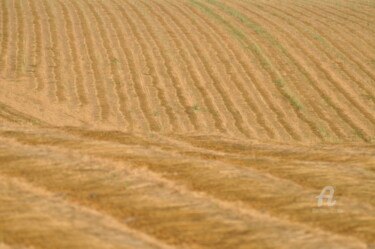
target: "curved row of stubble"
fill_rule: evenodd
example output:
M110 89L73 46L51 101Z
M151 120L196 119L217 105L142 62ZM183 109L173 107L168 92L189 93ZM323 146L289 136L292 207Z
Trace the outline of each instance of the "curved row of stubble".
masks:
M214 0L168 1L50 1L34 0L23 3L6 0L2 2L2 33L0 62L4 88L10 91L24 90L31 96L40 96L44 100L39 104L56 103L67 113L77 117L84 113L83 121L99 128L107 126L124 131L137 131L221 134L244 138L285 141L344 141L356 135L358 141L370 142L373 135L375 120L374 110L375 101L373 81L375 80L373 54L374 31L366 23L372 16L363 12L364 7L358 3L353 9L358 10L349 15L344 7L323 6L319 3L285 2L277 5L265 2L237 1L226 3ZM19 106L24 112L33 113L33 106ZM26 83L12 84L26 78Z
M0 7L0 248L278 248L281 244L286 248L370 248L375 244L375 166L374 148L375 136L375 72L374 28L369 24L375 19L371 4L366 1L345 1L333 3L320 0L279 1L243 0L228 1L208 0L151 1L113 0L30 0L26 1L2 0ZM334 186L336 205L330 209L317 207L316 197L324 186Z
M101 131L73 128L17 128L9 129L1 128L0 133L0 177L1 181L0 230L2 241L10 246L29 246L33 248L175 248L241 248L276 248L281 245L287 248L366 248L374 243L375 201L373 190L375 174L373 147L362 145L334 145L298 146L289 144L246 143L240 140L209 136L165 135ZM316 197L325 185L334 186L336 205L329 209L317 206Z

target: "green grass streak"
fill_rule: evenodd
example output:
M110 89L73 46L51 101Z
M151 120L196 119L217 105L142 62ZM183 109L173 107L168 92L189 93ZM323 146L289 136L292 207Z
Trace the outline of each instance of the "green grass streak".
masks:
M283 95L297 111L300 111L303 107L299 100L295 97L285 88L286 84L283 78L279 76L273 68L267 57L263 54L260 48L255 44L249 41L246 35L221 16L216 13L210 8L206 5L202 3L197 0L189 0L192 4L199 7L216 20L223 24L226 29L235 36L240 43L246 48L249 49L258 56L261 65L265 67L270 72L272 80L278 88L281 88L281 92ZM260 26L255 24L239 13L238 12L215 0L205 0L221 8L230 14L238 18L247 25L251 28L258 34L260 34L265 37L274 45L280 49L285 50L276 39L275 39Z

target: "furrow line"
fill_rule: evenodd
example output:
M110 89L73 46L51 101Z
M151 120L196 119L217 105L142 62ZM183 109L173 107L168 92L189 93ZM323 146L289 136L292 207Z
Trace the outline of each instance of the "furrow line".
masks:
M70 46L71 41L67 31L66 20L59 1L57 0L53 0L53 4L49 4L49 10L51 14L54 18L54 25L56 29L56 38L58 41L57 53L60 65L57 69L61 83L60 84L64 89L65 105L71 110L73 109L78 110L82 105L78 98L77 89L74 80L75 75L75 71L73 68L74 64L72 56L72 52Z
M361 6L366 6L366 9L375 9L375 5L373 4L371 4L361 3Z
M366 22L370 21L370 19L374 19L374 15L367 12L364 12L358 9L354 8L354 6L348 7L349 6L344 6L342 3L338 6L342 8L343 9L334 8L336 11L342 13L342 14L352 16ZM333 8L331 2L325 2L326 4L330 4L330 7ZM352 13L355 12L356 14ZM346 10L343 10L344 9Z
M146 64L148 69L149 69L148 73L152 80L151 82L157 93L158 99L160 102L167 115L173 131L177 131L179 128L179 119L174 112L169 100L167 91L164 89L168 89L167 84L162 84L163 80L160 76L156 67L157 63L154 57L154 52L149 52L153 50L151 50L148 45L149 41L145 39L145 35L139 35L139 31L136 31L137 35L139 39L138 41L145 50L144 53L146 60ZM171 73L170 68L170 59L167 55L165 51L151 27L149 22L144 18L143 13L140 13L135 6L128 2L126 2L131 10L137 15L137 19L140 21L147 31L151 38L150 41L154 43L158 49L158 51L161 55L162 63L169 73ZM194 126L195 130L199 129L198 128L197 123L197 117L193 114L195 116L191 117L188 115L189 119ZM175 84L181 85L177 78L177 82L173 80L173 86L176 90ZM183 105L186 109L188 106L186 100L186 98L184 98L185 101ZM167 75L172 77L175 80L176 80L175 75L173 73ZM178 94L182 94L181 89Z
M258 171L280 179L284 179L309 189L313 189L318 193L321 189L321 185L330 184L341 191L336 195L338 196L353 199L363 202L375 207L375 194L368 190L375 187L374 183L375 171L371 172L371 168L362 167L358 164L341 165L334 163L327 163L326 161L308 162L301 160L285 159L281 154L278 159L274 154L271 158L266 158L255 152L252 156L247 156L245 150L243 156L233 155L220 155L196 151L189 151L185 149L176 153L182 156L198 158L205 160L213 160L222 162L250 169L254 169ZM355 184L348 188L348 182L360 182L363 184L354 186ZM352 192L356 193L355 197Z
M36 82L35 81L36 68L35 65L35 49L36 45L35 43L36 39L35 24L35 18L31 9L29 0L26 3L22 5L24 16L25 14L24 24L25 22L25 31L26 31L25 42L24 63L24 67L21 76L26 76L29 84L26 89L35 91Z
M243 156L255 159L266 158L278 161L291 161L313 163L324 162L330 164L338 164L351 167L357 164L359 169L365 169L369 166L375 170L375 166L373 163L375 160L375 156L372 152L374 146L366 144L347 144L338 143L334 144L324 143L314 145L310 144L281 143L269 142L257 142L251 145L246 141L237 140L222 138L215 138L208 136L191 136L170 134L161 136L151 142L149 137L140 136L141 139L135 140L134 144L147 145L151 144L157 145L164 150L169 151L175 151L179 148L187 148L191 151L201 152L218 156L226 156L240 158ZM88 132L83 130L68 129L67 131L85 137L90 137L90 135L98 140L102 140L129 145L135 145L126 141L126 136L121 136L114 132L109 136L104 138L99 131ZM252 152L251 156L248 151ZM215 160L215 157L210 158Z
M214 119L215 125L218 130L225 133L227 132L226 126L222 119L219 117L221 113L217 111L219 107L214 107L215 101L212 101L208 96L212 97L209 92L200 82L204 81L204 71L195 68L195 70L191 70L191 67L196 64L196 60L190 59L195 57L185 48L185 44L179 40L175 34L176 32L174 29L168 28L170 25L164 25L165 29L166 27L170 38L177 47L177 49L183 60L194 83L196 88L200 93L206 106L207 106L209 111ZM153 12L161 23L166 23L161 16L154 12ZM195 49L192 44L191 39L193 38L187 37L186 41L187 40L191 46ZM176 24L173 19L172 18L172 23ZM152 9L151 6L147 8ZM181 32L185 35L187 33ZM202 59L199 60L202 62Z
M209 98L210 95L204 87L200 82L201 82L199 79L200 77L197 72L197 70L193 70L188 64L187 68L193 80L193 83L200 93L206 106L207 106L212 113L218 113L216 106L215 108L213 102L211 98ZM188 54L185 50L183 44L177 39L173 36L172 39L178 48L180 54L183 59L184 62L191 62L191 65L195 65L188 59ZM223 124L222 120L218 119L216 115L212 114L212 116L214 119L215 123L215 127L221 132L226 133L227 131L223 125ZM117 5L122 14L125 15L126 11L119 5Z
M341 27L343 27L350 32L350 34L356 35L356 37L361 39L355 39L360 41L364 44L366 44L366 49L374 51L373 45L374 41L375 40L369 40L364 36L343 22L340 22L334 19L330 18L326 15L323 15L309 9L302 7L299 5L293 5L296 7L302 10L303 13L310 13L316 16L320 17L320 18L321 20L316 20L318 22L322 22L321 19L322 20L328 20L328 22L324 22L325 27L329 26L331 29L336 31L337 30L333 28L331 24L333 23L337 23ZM342 28L341 31L343 30Z
M206 5L200 4L202 6L213 15L229 28L246 47L251 49L253 53L257 58L265 71L276 85L276 90L283 96L287 99L289 104L291 104L293 110L299 119L306 123L313 133L317 137L322 140L322 136L318 130L315 124L305 116L305 114L301 111L302 107L300 103L286 90L284 86L276 83L280 81L284 82L283 78L275 67L269 60L266 55L265 56L259 48L258 43L253 39L249 39L249 36L247 37L240 31L229 22L222 17L213 12ZM229 13L230 17L231 15L237 16L233 11L226 6L221 3L214 1L207 1L218 7L225 12Z
M349 9L347 13L347 11L341 11L339 12L343 12L344 15L347 15L352 16L361 20L367 23L371 22L375 19L374 16L374 15L364 12L361 11L356 9L351 8L346 6L340 5L340 7L342 7L346 9ZM355 12L356 14L356 15L352 13ZM328 3L330 3L329 1Z
M7 56L9 44L8 44L10 39L9 36L10 36L9 29L9 12L7 4L7 0L3 0L1 1L2 7L1 5L2 11L2 35L1 44L0 63L0 74L4 71L7 60Z
M350 58L353 61L357 62L357 63L362 70L363 71L367 73L370 77L373 77L370 79L374 79L374 74L370 72L367 68L366 71L363 67L363 65L359 65L360 62L352 56L344 53L345 55L346 56ZM372 91L370 90L364 89L364 85L364 84L357 80L354 80L352 76L351 79L357 83L360 87L361 88L365 90L368 95L371 96L373 95L368 91ZM336 45L336 47L340 47L340 45L332 43L334 45ZM340 51L345 51L345 50L341 48ZM370 98L373 102L375 100L371 98ZM340 67L342 68L342 66L340 63ZM345 71L347 72L346 69Z
M19 78L24 71L25 61L26 60L24 52L25 52L24 39L25 41L24 22L24 18L23 13L24 13L19 2L20 1L14 1L15 6L15 10L17 22L17 25L15 29L17 33L16 52L15 59L14 72L14 76L15 78Z
M42 35L42 29L41 25L40 16L37 11L36 8L34 0L30 0L26 2L28 2L30 7L31 14L33 18L33 25L34 41L34 45L33 62L32 67L34 67L34 88L36 91L40 91L45 88L45 83L43 78L40 72L41 71L42 59L44 57L42 53L42 46L43 42Z
M124 134L116 132L107 133L103 132L76 130L67 130L68 133L84 139L93 139L97 141L104 141L127 146L151 146L156 147L166 153L172 153L191 158L199 158L217 162L219 161L248 168L254 168L259 171L265 173L270 174L277 178L290 180L297 184L308 188L312 188L318 191L322 184L320 180L323 173L326 179L330 180L331 184L340 188L340 196L349 197L361 201L370 202L375 208L375 201L368 201L375 197L374 193L368 192L369 186L375 185L373 180L375 173L368 172L368 168L371 162L375 162L375 157L361 155L357 153L351 155L342 151L338 156L336 151L310 151L309 149L296 151L289 147L273 148L262 148L254 145L241 147L238 151L225 152L220 150L221 148L210 148L210 144L221 144L222 148L235 148L237 144L223 144L224 142L204 140L202 145L198 139L181 137L186 142L177 144L168 140L163 141L159 139L152 141L136 137L129 138ZM353 191L347 191L342 189L347 183L349 178L351 182L361 181L364 186L357 186L355 193L361 196L352 196ZM336 179L341 172L342 178ZM248 151L252 151L252 155L249 155ZM318 168L320 173L315 173ZM107 136L100 136L105 133ZM331 160L336 158L340 160Z
M323 98L324 99L326 99L328 95L323 90L316 86L317 80L311 75L310 74L304 65L300 63L298 59L293 57L287 50L283 49L282 48L282 52L291 59L291 60L297 67L306 78L309 82L311 87L313 87L316 92L318 92L319 96ZM243 5L240 7L252 14L257 15L258 18L265 19L269 22L274 26L281 30L285 33L289 34L289 38L297 48L301 50L304 54L308 53L301 45L299 41L295 39L292 33L290 33L279 25L274 22L269 20L264 16L259 14ZM326 121L332 128L333 126L333 131L340 137L344 137L344 135L337 126L337 125L328 119L323 116L325 114L320 114L321 110L319 106L315 106L315 104L311 103L319 117ZM291 24L288 20L288 24L293 26L293 24ZM307 91L305 94L308 95Z
M82 79L81 83L84 88L86 92L85 96L87 100L87 106L81 106L81 108L86 108L90 113L91 118L96 122L101 119L103 120L101 112L102 112L101 103L98 97L97 88L97 80L92 66L92 62L90 52L92 52L96 59L97 57L94 51L89 51L89 46L86 39L87 39L85 31L82 23L78 13L74 6L68 1L64 1L63 3L66 7L74 29L72 31L75 37L74 41L77 49L77 59L79 60L82 71Z
M353 105L360 111L362 112L363 116L364 117L372 123L375 123L374 119L370 113L362 106L356 101L352 98L350 98L349 93L334 79L337 78L324 68L321 64L317 62L315 56L308 51L309 50L303 49L303 45L300 45L300 49L310 56L309 57L317 67L321 72L323 72L327 79L334 85L336 89L340 90L341 93L346 99L348 101ZM365 132L361 129L351 121L349 121L350 122L346 122L355 130L356 130L360 131L361 135L360 136L366 141L368 141L368 133L367 135L362 132ZM338 111L341 108L334 107L331 102L328 98L326 93L321 93L321 97L326 100L326 102ZM344 118L348 121L348 116L345 114L340 114L340 116ZM318 92L318 90L315 85L316 84L312 84L310 85L314 87Z
M225 67L225 73L230 76L229 78L233 80L238 91L247 105L247 109L249 107L254 114L256 118L256 122L266 131L268 138L275 138L275 134L271 128L266 122L266 120L263 114L260 110L257 103L253 100L254 96L251 96L248 89L244 85L242 80L249 80L249 77L241 77L241 72L237 70L235 66L232 65L232 63L236 63L236 61L229 63L232 59L239 59L234 53L232 48L225 39L226 42L222 42L223 36L218 35L219 33L212 25L202 18L202 16L197 16L197 18L202 19L205 24L203 26L198 23L195 19L188 15L178 6L173 3L167 3L177 9L178 9L179 13L192 23L192 26L196 28L205 38L208 43L214 45L215 52L217 50L216 56L220 58L220 60ZM224 50L231 54L231 58L226 58L222 55L226 53L221 50ZM212 33L208 34L203 31L202 27L207 28L208 26ZM238 62L240 69L245 70L242 64ZM165 21L162 25L166 26Z
M372 69L367 66L360 60L358 60L358 56L353 56L343 47L339 43L332 39L331 39L329 35L325 35L324 38L330 42L333 46L352 61L354 61L359 67L359 68L369 76L371 80L375 80L375 74ZM363 58L365 58L370 61L371 59L372 58L368 57L369 52L368 51L366 52L360 49L361 48L357 46L350 40L346 39L344 35L340 35L341 39L347 44L353 48L362 55ZM321 31L318 31L316 27L310 22L303 20L288 13L288 15L292 16L301 22L302 22L306 25L313 28L318 34L325 31L323 30L325 29L318 29ZM299 10L292 9L291 12L296 13L305 17L305 18L309 18L308 17L304 12L297 11ZM335 28L331 26L330 28L336 33L334 34L341 34L341 32ZM327 27L327 22L323 22L319 20L316 20L316 22L320 23L326 27ZM276 9L278 8L274 7L272 7Z
M367 109L362 106L354 99L350 97L348 92L338 83L340 82L336 80L335 75L333 75L323 67L320 63L316 63L316 59L315 62L312 58L312 61L316 64L320 71L323 71L325 75L329 80L330 82L334 83L335 87L340 90L349 102L354 106L361 112L365 115L363 116L372 123L375 123L375 119L371 116L373 115L367 111ZM309 124L310 128L313 129L315 134L322 138L322 133L318 130L319 128L315 123L309 120L304 116L306 115L301 115L302 120ZM230 9L226 10L227 7L224 5L211 0L210 2L215 3L213 4L218 5L224 9L229 12L234 16L239 18L239 19L243 18L242 16L238 17L238 12L236 12ZM309 51L305 51L311 56L309 57L314 58L314 57ZM250 22L249 21L245 19L240 21L247 22L245 21ZM257 30L251 26L253 25L247 25L249 26L253 29ZM273 40L273 37L269 35L268 39L272 38ZM368 135L364 135L364 137L368 137ZM259 27L256 28L259 29Z
M122 81L117 62L113 61L116 57L112 49L113 45L109 38L108 33L102 18L90 2L84 1L93 15L99 31L101 43L104 48L106 57L106 63L109 64L112 84L114 85L114 91L116 95L117 103L118 107L118 111L120 114L122 120L127 123L128 128L129 127L129 123L127 119L126 120L128 106L129 98L127 97L123 88Z
M128 45L128 41L123 38L126 36L122 30L121 25L117 19L117 15L112 12L110 7L108 7L100 1L97 2L100 7L109 17L110 22L113 27L119 46L123 55L124 55L125 61L131 76L131 79L133 82L132 90L135 91L134 83L140 82L139 75L137 74L136 65L133 54L131 50ZM131 97L123 83L116 86L118 87L117 91L121 94L127 94L127 98L129 102L130 107L130 101ZM126 117L127 117L129 125L129 130L134 130L135 121L130 113L127 113ZM139 98L138 100L138 105L141 110L141 106ZM147 118L145 115L144 117L146 120Z
M51 11L51 7L49 5L49 1L42 0L41 2L46 14L48 30L51 44L49 49L51 53L51 57L53 65L47 65L50 69L52 66L52 79L49 80L53 82L55 92L54 92L57 102L61 102L66 100L65 94L65 90L62 84L61 67L61 63L59 54L60 48L59 39L57 35L57 28L55 22L55 18Z
M308 97L305 97L311 95L305 87L299 87L299 85L295 83L298 79L293 75L287 76L290 77L296 88L301 94L313 109L315 114L322 120L328 124L333 132L339 137L344 136L344 134L338 126L333 122L325 115L323 110L315 101ZM311 84L315 84L314 83L311 77L304 66L291 54L281 45L277 39L276 39L266 31L262 30L261 35L271 43L271 46L279 50L274 52L278 53L280 52L287 57L289 61L293 63L304 76ZM257 18L264 19L271 23L272 25L277 27L278 25L268 20L263 16L251 10L245 6L241 5L241 9L246 10L247 12L257 16ZM252 20L244 16L240 17L260 29L263 28L257 24ZM294 38L289 36L291 40ZM321 131L318 132L321 133Z
M238 108L230 97L225 93L227 92L223 86L225 84L218 76L214 71L209 63L206 58L207 58L206 51L202 50L200 47L195 44L200 44L194 37L188 36L189 34L184 25L176 18L162 5L158 4L159 8L168 15L168 16L172 21L177 28L178 29L182 30L182 34L187 37L187 41L191 43L193 48L197 54L202 55L198 58L202 63L204 68L211 80L214 88L216 92L218 92L220 96L223 101L226 108L232 116L235 126L243 135L247 137L251 137L251 133L246 126L241 113Z
M241 54L242 53L234 48L232 50L239 62L243 70L245 70L246 74L253 83L254 81L254 86L256 89L260 94L264 100L267 106L275 113L277 120L281 123L283 128L290 134L290 131L288 131L290 128L285 120L285 116L283 112L279 110L278 110L273 101L271 95L267 90L263 88L263 84L261 84L259 79L258 78L256 73L251 67L247 66L248 62L244 61L241 55ZM217 33L219 34L220 32L217 28L204 18L204 16L197 13L196 10L189 6L185 6L189 11L193 13L204 21L204 23L212 29ZM218 35L222 38L223 36Z
M67 43L69 47L70 58L72 58L72 65L71 65L73 72L73 81L76 97L78 100L80 106L87 105L88 101L84 84L82 69L76 44L76 40L74 28L72 20L70 15L69 10L65 4L61 0L57 0L61 9L64 18L65 26L65 31L68 38Z
M0 177L1 191L2 195L0 200L1 204L0 211L0 218L1 222L0 231L2 236L13 249L21 249L23 245L27 244L30 248L62 248L99 249L106 248L135 249L145 248L149 249L164 248L171 248L156 240L151 238L143 233L135 231L129 228L126 223L115 219L107 214L101 212L71 200L60 194L51 191L48 184L35 184L35 181L27 177L12 176L12 173L4 172ZM29 162L29 163L38 167L44 167L43 163L48 162L58 164L59 162L44 156L38 160L28 160L24 151L21 155L16 154L12 151L0 149L1 155L11 161L11 158Z
M9 122L18 124L20 123L18 119L17 119L13 116L8 113L3 112L0 108L0 119L1 119L5 120Z
M7 49L8 54L5 55L6 59L5 58L6 63L4 65L5 73L4 78L12 80L15 80L15 76L17 61L17 52L18 48L17 47L19 39L18 40L19 31L17 31L17 28L19 24L19 21L17 17L16 7L16 1L11 0L10 2L7 2L8 7L9 19L9 39L8 44L9 48Z
M7 115L15 120L21 120L24 122L29 123L35 126L42 127L50 127L51 125L39 119L29 115L21 112L8 105L4 103L0 102L0 111L1 111Z
M222 201L203 194L195 193L170 181L176 179L166 180L145 170L141 170L135 165L114 164L114 161L91 159L90 161L80 160L82 154L71 155L45 147L33 148L34 153L39 156L33 160L29 158L27 153L16 154L8 147L1 149L1 155L6 161L7 167L0 167L2 174L8 176L33 182L33 189L42 187L51 191L58 191L71 201L88 206L114 218L124 224L124 217L133 217L135 222L127 222L127 226L149 234L160 240L177 246L183 244L193 248L216 248L220 243L220 248L237 248L241 245L257 246L261 243L268 246L273 241L272 247L286 243L291 244L290 239L279 239L284 238L303 236L304 239L296 239L292 246L299 249L307 240L323 245L327 248L343 247L348 248L363 248L364 241L318 228L312 228L307 224L274 217L272 206L270 214L264 214L247 205L243 207L228 201ZM282 185L279 191L286 190L278 199L282 198L294 191L294 187L289 185ZM257 187L255 193L260 194L258 202L267 197L267 191L262 191L263 185ZM57 159L67 157L74 159L74 167ZM239 242L232 240L234 231L238 234ZM313 192L303 190L303 194L309 197ZM219 236L207 236L206 231L210 231ZM299 196L300 201L308 202L304 198ZM27 167L27 165L35 165L38 167ZM167 165L163 171L169 171ZM43 173L44 177L35 177ZM106 221L106 225L114 223ZM102 219L89 219L99 221ZM78 172L81 177L76 177ZM291 201L289 196L286 201ZM41 198L33 198L34 201ZM184 175L191 173L187 171ZM28 198L19 198L23 200Z
M372 152L373 145L363 144L300 144L280 142L257 142L250 144L245 140L229 139L225 137L213 137L209 135L177 135L173 133L169 134L158 134L158 136L152 137L142 133L134 133L114 131L88 130L77 128L66 128L57 130L81 139L91 139L97 141L102 141L129 146L155 146L167 152L174 152L187 150L191 151L200 152L217 156L221 155L233 157L239 157L244 156L254 158L261 158L265 157L280 160L300 161L316 163L323 162L339 164L346 166L352 166L356 164L363 169L368 166L375 169L375 165L371 165L371 162L375 161L375 156ZM255 152L249 156L249 151ZM215 157L210 158L215 160Z
M372 73L371 69L367 69L367 67L360 61L355 57L353 57L350 53L346 53L346 50L338 43L331 39L330 39L329 35L328 35L323 38L331 43L332 47L348 58L352 61L357 65L359 69L366 73L370 78L375 80L375 74ZM317 34L319 34L319 31L312 25L308 22L303 20L300 18L288 13L288 15L285 11L278 9L279 8L272 6L268 7L273 8L287 15L292 17L307 26L312 27ZM294 27L298 30L301 30L296 24L291 22L285 18L278 15L277 14L277 18L280 18L284 20ZM367 89L363 83L361 83L360 87L361 87L368 92L372 92L372 90ZM297 13L306 17L307 16L302 13L297 11L293 11L293 13ZM342 63L341 62L339 66L343 69ZM267 12L269 13L274 16L276 15L273 13ZM314 43L312 39L308 39L313 43ZM299 32L303 33L302 31Z
M368 20L354 16L353 14L345 13L344 12L345 16L343 16L337 13L337 12L341 12L339 10L332 6L328 6L334 11L330 11L327 9L327 5L324 6L325 8L318 7L322 5L320 4L316 5L317 3L313 4L315 5L311 4L309 5L314 8L323 14L325 12L329 14L325 15L326 16L337 17L339 17L334 19L337 20L338 18L342 19L347 23L354 24L360 27L364 30L366 30L369 32L374 33L374 30L371 29L367 26L357 22L353 20L348 18L348 16L353 16L358 19L365 22L366 23L368 23Z
M366 18L374 18L374 15L371 13L364 11L362 7L361 9L362 6L358 5L355 6L352 2L352 4L348 6L344 5L344 3L340 3L339 7L343 8L348 9L348 12L344 12L344 10L340 11L345 13L343 14L347 15L353 14L353 12L355 12L362 16L365 16ZM333 5L332 4L334 3L328 2L324 2L324 3ZM351 4L349 3L345 0L345 3ZM356 5L359 2L355 2ZM369 19L367 19L368 22ZM366 10L368 10L367 8Z
M144 116L148 122L149 127L151 131L160 131L162 128L160 123L155 118L151 109L151 97L147 93L147 89L142 79L135 81L133 76L133 84L137 97L139 101L141 110ZM154 70L154 66L152 64L152 59L147 48L147 44L143 41L142 36L138 30L137 26L122 5L121 5L116 2L114 2L119 10L123 18L127 19L127 24L131 27L131 31L140 47L142 55L145 59L147 64L147 68L149 69L149 75L151 76L153 84L153 88L156 88L157 81ZM134 73L137 72L135 65L134 66Z
M272 81L276 86L275 88L279 94L285 98L288 105L292 107L292 110L300 120L307 124L313 133L320 139L322 139L321 134L317 130L313 122L307 119L302 111L301 112L302 107L300 103L296 100L294 96L289 93L285 88L282 88L275 83L278 80L282 79L278 71L275 70L273 65L271 64L269 60L262 52L259 48L257 43L251 38L240 31L227 20L220 16L207 6L195 0L191 0L192 3L200 8L205 11L216 20L225 26L227 30L235 36L238 40L242 46L251 51L251 53L256 59ZM291 124L284 120L280 120L286 128L289 134L293 139L297 140L301 140L301 135L297 133L290 125ZM209 1L212 3L214 1Z
M149 21L133 6L133 10L136 12L151 36L153 41L158 48L160 53L163 60L163 64L172 82L172 85L175 91L177 98L190 122L193 126L195 131L200 130L199 120L197 114L193 111L190 110L192 106L189 102L184 92L188 92L183 88L183 85L181 79L176 72L171 62L171 58L167 50L157 37L157 35L151 25ZM160 23L164 24L159 15L149 8L150 12L157 17ZM148 9L148 5L144 5L147 7Z
M123 163L134 169L146 169L159 175L161 174L170 181L185 185L190 192L203 192L216 199L231 203L240 201L247 210L262 209L267 208L267 212L278 220L307 228L313 226L321 232L343 236L365 242L370 242L374 233L372 229L374 218L375 209L361 202L348 198L340 198L341 208L346 215L340 218L339 226L330 219L311 220L311 209L315 203L311 201L311 196L316 195L314 191L305 188L295 183L266 174L258 172L254 169L246 169L222 163L215 163L211 161L196 161L186 158L174 157L172 161L164 155L156 155L148 154L146 158L144 152L126 153L123 148L106 145L105 147L96 145L92 146L88 143L78 143L78 141L71 141L65 139L59 142L49 136L46 143L57 147L64 146L71 150L79 150L81 154L88 154L114 162ZM17 138L18 143L35 145L43 145L43 137L33 138L28 138L23 134L18 135L12 131L11 133L1 133L7 137ZM99 182L92 179L88 182L83 183L81 178L77 178L86 188L80 190L99 192L99 196L105 196L109 193L117 193L110 191L99 191L104 187ZM70 182L70 176L75 174L67 172L66 168L58 172L66 172L63 178L60 174L49 174L48 178L50 183L68 187L76 184L61 184L60 181ZM26 167L30 163L24 162L12 166L8 169L25 177L31 177L39 171L33 173L31 167ZM291 211L290 204L296 202L300 204ZM347 225L352 224L354 220L358 226L346 229ZM44 178L38 178L39 183L46 184ZM127 210L122 206L114 208L118 210ZM106 203L108 199L102 199L100 203ZM75 196L76 191L68 191ZM158 195L158 200L166 195ZM231 177L228 178L227 172L231 172ZM53 164L54 169L60 165ZM114 179L108 179L112 184ZM108 207L105 211L112 211ZM57 170L48 170L49 173ZM246 191L251 188L255 191ZM44 145L41 149L47 149ZM117 217L116 213L111 213Z
M121 50L126 62L129 71L132 84L132 91L137 96L137 91L135 85L142 81L141 77L140 77L137 69L137 65L135 59L134 54L132 50L128 44L129 42L125 39L126 35L124 33L121 28L121 23L117 19L118 15L112 13L110 10L111 7L108 7L100 1L99 3L102 9L110 16L111 22L115 30L117 40L120 45ZM135 123L130 112L129 112L128 116L131 121L129 123L129 129L133 131ZM139 109L142 110L142 101L138 95L137 100ZM144 118L148 124L148 127L150 122L144 112L143 115ZM141 48L141 54L143 51ZM130 93L129 98L130 100Z
M95 54L95 48L93 40L93 35L90 30L85 16L83 12L79 6L75 1L69 1L74 7L77 14L84 37L85 44L87 48L87 52L90 60L89 65L90 63L90 68L94 75L94 80L95 92L96 98L99 104L97 108L100 108L99 113L99 119L102 121L108 119L110 110L109 104L107 100L106 92L107 92L104 86L104 82L102 78L102 73L98 65L98 61Z

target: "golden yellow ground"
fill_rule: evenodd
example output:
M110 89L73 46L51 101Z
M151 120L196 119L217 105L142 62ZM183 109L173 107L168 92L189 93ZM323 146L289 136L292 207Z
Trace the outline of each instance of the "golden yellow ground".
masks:
M136 0L0 0L0 248L91 248L212 248L216 249L265 248L375 248L375 3L370 0ZM333 186L335 205L318 207L316 198L325 186Z

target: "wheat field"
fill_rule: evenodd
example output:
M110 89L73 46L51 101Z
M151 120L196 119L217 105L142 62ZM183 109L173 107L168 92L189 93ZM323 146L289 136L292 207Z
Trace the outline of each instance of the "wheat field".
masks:
M210 249L284 248L297 249L375 248L375 2L370 0L46 0L0 0L0 248L47 249L161 248ZM334 193L320 206L317 198L326 186L333 187Z

